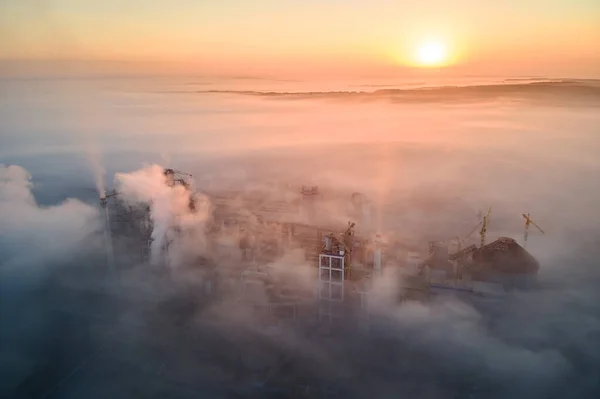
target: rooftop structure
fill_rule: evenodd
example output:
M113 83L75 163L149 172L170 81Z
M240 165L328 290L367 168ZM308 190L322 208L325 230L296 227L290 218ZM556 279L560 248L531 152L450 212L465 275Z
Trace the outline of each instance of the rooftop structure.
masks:
M497 240L473 251L473 260L476 265L483 269L488 269L496 273L521 275L537 273L540 267L539 262L513 239L506 237L502 237Z

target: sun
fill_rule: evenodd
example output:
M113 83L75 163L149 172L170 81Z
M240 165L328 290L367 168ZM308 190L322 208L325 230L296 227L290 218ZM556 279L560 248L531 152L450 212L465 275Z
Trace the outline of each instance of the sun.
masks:
M421 43L417 48L416 57L418 64L422 66L427 67L441 66L446 63L448 57L447 52L446 46L442 43L437 41L429 41Z

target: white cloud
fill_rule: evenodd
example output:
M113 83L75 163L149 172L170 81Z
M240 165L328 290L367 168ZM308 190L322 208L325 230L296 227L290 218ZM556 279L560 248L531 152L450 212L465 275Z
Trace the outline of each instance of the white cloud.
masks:
M102 228L102 222L97 209L76 199L68 199L57 205L46 207L42 207L38 205L32 193L32 187L31 177L27 171L19 166L10 166L0 165L0 248L3 254L0 264L4 266L20 266L37 262L58 262L88 250L94 245L95 241L89 239Z

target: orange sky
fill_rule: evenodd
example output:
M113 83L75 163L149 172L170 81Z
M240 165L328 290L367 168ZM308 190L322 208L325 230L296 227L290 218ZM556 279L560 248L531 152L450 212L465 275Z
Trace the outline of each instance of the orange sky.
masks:
M462 0L417 2L405 0L216 0L210 1L172 0L168 2L141 0L106 0L99 2L72 0L5 0L0 5L0 58L7 60L83 60L104 61L84 64L91 68L146 70L187 71L230 74L313 75L382 75L400 73L434 73L416 70L416 51L428 39L444 44L447 54L445 72L482 75L491 74L600 77L600 2L592 0L511 0L500 2Z

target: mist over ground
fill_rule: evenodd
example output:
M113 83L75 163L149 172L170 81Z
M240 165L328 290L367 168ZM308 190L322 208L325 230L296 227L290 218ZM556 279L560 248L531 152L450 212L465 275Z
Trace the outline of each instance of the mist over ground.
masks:
M0 99L0 347L0 397L270 397L278 397L479 398L592 398L600 394L600 266L599 112L593 91L570 90L567 96L544 92L478 88L420 101L339 101L337 95L289 99L284 96L250 96L240 92L313 92L314 87L294 81L159 79L4 80ZM375 208L368 226L357 225L358 231L394 232L407 244L423 248L429 239L445 240L468 233L490 205L493 209L488 241L504 235L523 241L522 213L530 212L547 234L530 233L527 249L541 262L538 288L491 303L442 298L427 304L394 302L398 279L389 273L376 282L371 334L349 325L326 338L316 333L318 327L308 323L285 327L279 335L268 335L228 297L214 303L203 297L204 270L188 263L163 274L150 264L140 264L124 250L118 270L107 270L102 237L103 220L96 187L128 189L129 196L164 203L167 216L186 200L153 185L152 164L193 173L195 186L207 199L200 217L177 219L189 228L186 257L211 257L233 271L239 259L235 237L220 237L218 249L205 247L202 234L212 194L230 190L258 193L278 201L295 197L294 187L318 185L331 200L321 208L323 220L344 225L350 217L344 201L354 192L364 192ZM278 278L311 291L316 267L305 261L302 253L292 251L270 266ZM269 389L269 382L283 374L295 376L291 385L304 387L292 394ZM254 387L249 374L266 383ZM209 85L220 93L200 93Z

